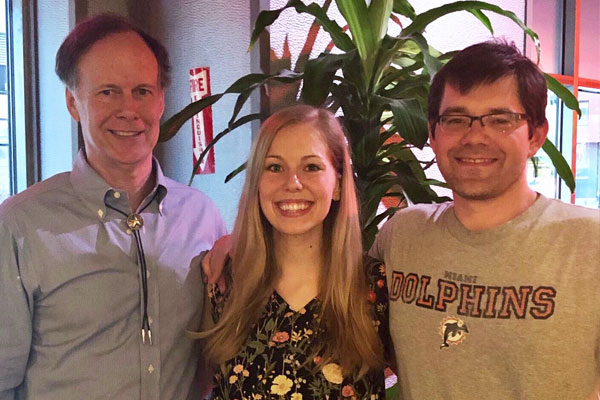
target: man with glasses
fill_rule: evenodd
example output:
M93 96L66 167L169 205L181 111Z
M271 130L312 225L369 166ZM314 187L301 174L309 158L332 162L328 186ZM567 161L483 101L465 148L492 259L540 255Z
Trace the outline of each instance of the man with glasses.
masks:
M370 253L385 262L390 296L390 325L397 360L399 384L403 399L597 399L600 363L600 212L549 199L531 189L527 184L526 166L545 141L548 129L545 113L547 89L543 73L512 45L496 42L485 42L466 48L445 65L433 79L428 103L430 140L440 170L453 193L453 201L442 204L413 206L399 212L382 228Z

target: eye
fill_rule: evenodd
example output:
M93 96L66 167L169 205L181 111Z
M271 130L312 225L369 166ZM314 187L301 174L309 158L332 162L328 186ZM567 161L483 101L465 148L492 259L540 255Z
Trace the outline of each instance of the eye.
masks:
M266 166L266 170L276 173L277 172L281 172L282 170L282 166L279 164L275 163L271 163Z
M512 119L512 114L495 114L497 115L492 115L488 116L489 121L488 122L489 124L494 126L501 127L510 126L514 121L513 117Z
M320 165L312 163L307 165L306 164L305 170L309 172L315 172L319 171L323 169Z
M111 89L104 89L100 91L99 94L105 96L110 96L113 92L113 90Z
M152 92L150 89L146 88L137 88L136 91L137 94L142 97L147 96L152 94Z
M454 116L450 115L448 116L444 116L440 118L440 122L445 125L452 126L457 126L468 125L469 121L469 119L463 116Z

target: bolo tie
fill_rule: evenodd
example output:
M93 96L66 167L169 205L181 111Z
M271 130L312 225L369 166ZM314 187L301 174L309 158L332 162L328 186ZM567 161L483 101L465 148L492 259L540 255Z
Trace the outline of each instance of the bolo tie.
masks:
M140 270L142 285L143 316L142 318L141 331L142 343L146 345L146 337L148 340L148 344L152 346L152 335L147 311L148 305L148 292L147 269L144 250L139 230L143 227L144 223L141 213L153 202L159 192L157 190L150 201L137 213L128 214L110 205L105 203L107 207L121 214L126 217L126 224L131 231L135 239L137 254L137 259Z

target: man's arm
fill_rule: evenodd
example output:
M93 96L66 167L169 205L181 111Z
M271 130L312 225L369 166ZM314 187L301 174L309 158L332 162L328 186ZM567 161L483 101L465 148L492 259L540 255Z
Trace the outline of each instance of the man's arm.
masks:
M22 283L18 258L19 244L14 236L7 227L4 221L0 219L0 400L13 400L16 396L16 389L23 381L29 356L32 334L32 315L30 301Z

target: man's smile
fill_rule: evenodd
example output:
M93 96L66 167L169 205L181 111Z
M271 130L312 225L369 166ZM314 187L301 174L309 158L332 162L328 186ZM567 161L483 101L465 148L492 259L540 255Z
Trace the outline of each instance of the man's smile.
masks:
M129 137L136 136L143 133L145 131L141 130L110 130L108 131L115 135L123 137Z
M461 157L456 157L455 160L462 164L471 165L478 165L482 166L491 164L497 160L496 158L481 158Z

